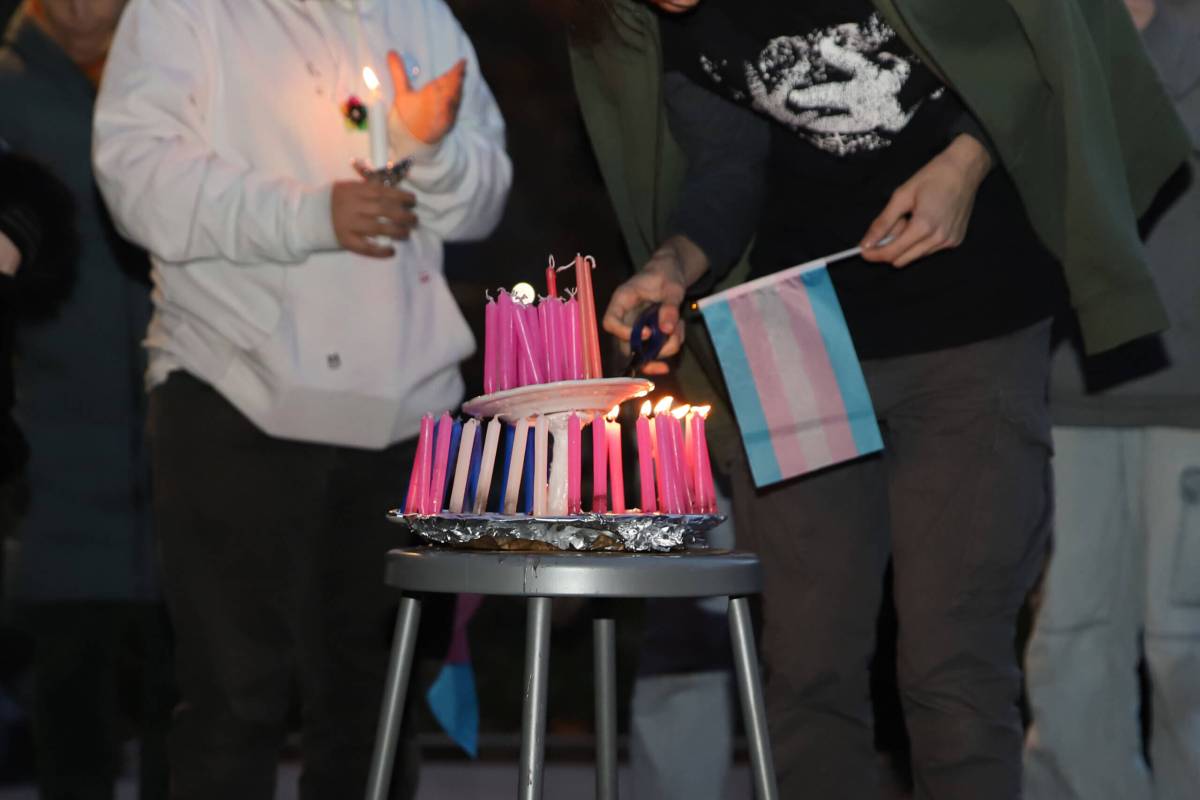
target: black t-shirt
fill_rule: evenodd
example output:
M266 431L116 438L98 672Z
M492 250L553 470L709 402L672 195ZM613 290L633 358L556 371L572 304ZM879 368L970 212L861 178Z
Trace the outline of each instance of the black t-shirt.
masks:
M771 120L766 196L751 258L754 273L763 274L855 246L887 203L893 191L942 151L957 134L974 127L961 101L924 66L866 0L819 0L784 4L769 0L704 0L695 11L683 15L661 14L665 69ZM1063 294L1060 266L1035 237L1009 176L997 166L980 185L965 240L959 247L928 256L901 270L852 258L829 268L861 358L872 358L940 349L998 336L1050 316Z

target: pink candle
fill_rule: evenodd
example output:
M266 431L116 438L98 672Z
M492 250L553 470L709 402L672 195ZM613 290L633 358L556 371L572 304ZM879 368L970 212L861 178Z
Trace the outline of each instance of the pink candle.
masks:
M563 380L560 359L560 355L563 343L557 335L555 318L556 308L559 304L555 298L543 298L538 308L546 354L546 379L551 382Z
M579 309L583 355L584 376L591 379L603 377L598 340L595 304L591 276L591 271L595 263L591 257L585 258L577 254L575 264L576 270L577 288L579 292Z
M686 406L673 410L667 421L670 432L671 455L669 463L674 472L673 483L676 493L676 505L679 513L693 513L693 498L687 482L686 456L684 450L685 446L681 423L682 418L687 414L689 407Z
M485 394L491 394L497 390L497 371L496 360L497 338L497 303L489 297L485 306L484 365L483 386Z
M564 323L567 345L567 378L571 380L579 380L585 377L583 361L583 347L581 333L581 324L578 300L573 294L566 303Z
M568 513L575 515L581 513L581 473L582 467L581 422L578 414L572 413L568 419L567 433L568 441L567 453L568 461Z
M672 482L674 475L670 465L671 448L670 443L670 430L667 423L668 414L659 413L653 418L656 444L655 460L659 483L660 510L670 514L679 513L676 504L676 489Z
M436 449L425 509L424 514L437 514L441 511L444 494L451 440L452 421L448 413L444 413L438 421Z
M606 421L607 445L607 452L610 477L612 504L612 512L618 514L624 514L626 510L625 506L621 428L620 424L617 420L619 409L615 405Z
M684 446L684 475L691 504L690 513L701 513L696 505L698 494L696 481L695 426L694 420L696 416L689 405L683 418Z
M547 291L547 296L554 298L557 294L556 268L553 256L550 256L548 265L545 271Z
M518 386L514 320L514 303L510 294L504 290L500 290L496 304L497 343L494 350L498 389L503 390L514 388Z
M522 385L539 384L544 383L544 375L538 357L539 353L536 336L537 332L536 315L529 306L514 303L513 312L514 325L516 333L516 343L521 370L523 370Z
M600 413L596 413L592 419L593 459L593 497L592 510L596 513L606 513L608 509L607 494L607 444L608 440L605 419Z
M646 513L655 513L657 509L655 490L655 468L652 454L651 429L648 415L651 409L650 401L646 401L641 408L636 425L636 434L638 449L640 485L640 496L641 512Z
M673 400L672 396L667 396L660 399L653 409L654 417L650 429L652 453L654 461L658 503L659 510L665 513L670 513L671 498L668 486L668 477L665 470L666 456L663 425L658 420L668 414Z
M697 483L703 498L700 503L701 513L712 514L717 513L715 487L710 458L706 437L706 419L711 410L711 406L696 407L696 414L698 418L696 436L697 474Z
M433 432L433 417L429 413L422 417L418 442L408 489L405 502L405 513L423 514L426 496L428 491L431 471L430 467L432 450L431 443Z

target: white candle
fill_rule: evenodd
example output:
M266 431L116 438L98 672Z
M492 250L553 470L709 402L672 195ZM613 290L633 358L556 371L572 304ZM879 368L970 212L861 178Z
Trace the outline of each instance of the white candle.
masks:
M542 517L548 513L547 498L547 483L549 427L547 418L543 415L538 415L535 426L533 493L534 494L533 507L534 516Z
M379 79L370 66L363 68L363 79L370 92L370 101L367 120L370 145L370 156L371 166L375 169L382 169L388 165L388 110Z
M504 498L503 513L507 515L515 515L520 487L523 478L525 454L529 423L528 419L521 419L516 426L507 484Z
M493 418L488 424L484 441L481 464L476 493L473 503L473 513L480 514L486 511L493 475L502 424L498 418Z
M461 513L463 509L464 499L470 468L471 456L479 423L478 419L469 419L462 428L460 443L460 447L457 458L449 506L450 513Z

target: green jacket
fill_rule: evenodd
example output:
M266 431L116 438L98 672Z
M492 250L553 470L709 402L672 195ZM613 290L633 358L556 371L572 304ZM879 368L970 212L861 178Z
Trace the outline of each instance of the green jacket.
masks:
M1088 352L1099 352L1167 327L1166 315L1148 270L1136 223L1166 178L1188 158L1189 138L1161 85L1120 0L975 0L967 4L944 0L873 0L879 11L911 48L961 96L987 133L992 148L1015 181L1036 232L1061 262ZM668 130L661 94L661 50L655 12L636 0L616 0L613 29L599 43L572 46L571 61L584 118L633 261L642 264L661 240L687 165Z

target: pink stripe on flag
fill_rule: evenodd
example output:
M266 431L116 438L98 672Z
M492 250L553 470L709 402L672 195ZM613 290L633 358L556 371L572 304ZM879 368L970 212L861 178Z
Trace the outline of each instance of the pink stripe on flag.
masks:
M816 385L807 367L817 354L807 353L796 338L790 312L778 291L762 291L753 293L777 363L780 367L778 375L791 410L798 444L810 471L833 462L820 408L820 392L824 391L824 386Z
M808 376L817 400L817 411L825 429L829 450L834 463L855 458L858 453L847 417L843 397L811 304L811 299L800 275L777 286L777 296L789 313L795 338L803 355L802 369Z
M767 424L772 444L781 473L785 476L793 476L805 472L807 468L797 432L797 427L779 373L785 365L778 364L753 294L729 299L729 309L736 323Z

